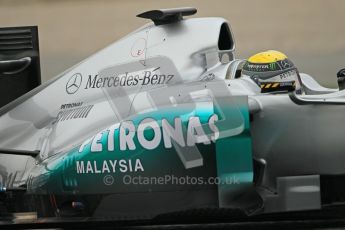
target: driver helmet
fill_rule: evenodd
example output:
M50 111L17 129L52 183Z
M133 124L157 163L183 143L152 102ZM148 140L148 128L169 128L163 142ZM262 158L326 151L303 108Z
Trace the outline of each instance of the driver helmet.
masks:
M261 93L289 92L300 88L298 70L294 65L287 57L284 53L278 51L272 50L267 51L258 53L250 57L245 63L242 70L242 75L245 75L251 78L261 89Z

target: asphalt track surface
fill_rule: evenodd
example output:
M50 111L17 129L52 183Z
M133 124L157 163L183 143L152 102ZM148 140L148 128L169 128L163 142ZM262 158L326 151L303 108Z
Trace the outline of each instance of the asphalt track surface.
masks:
M31 222L13 224L9 221L0 221L0 229L81 229L85 230L90 229L167 229L242 229L329 229L345 229L345 206L340 206L333 208L327 208L322 211L299 212L268 215L261 215L247 218L238 216L234 218L231 213L222 211L208 215L207 213L204 213L205 216L195 216L196 212L174 214L169 216L169 218L162 218L151 221L122 221L100 220L95 220L87 218L72 218L65 220L53 218L41 219Z

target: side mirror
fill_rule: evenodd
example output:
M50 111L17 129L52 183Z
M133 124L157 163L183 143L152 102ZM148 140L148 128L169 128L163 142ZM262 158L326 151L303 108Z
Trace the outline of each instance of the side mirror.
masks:
M337 80L339 88L339 90L341 90L345 89L345 69L341 69L337 74Z

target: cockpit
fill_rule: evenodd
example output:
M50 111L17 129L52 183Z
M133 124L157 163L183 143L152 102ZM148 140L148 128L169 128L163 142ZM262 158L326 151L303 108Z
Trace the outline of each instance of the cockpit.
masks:
M304 73L298 73L299 77L295 79L301 87L301 91L294 91L289 93L291 100L297 104L301 105L314 104L345 104L345 89L344 85L345 81L345 69L338 71L337 80L339 88L328 88L323 86L318 82L311 75ZM251 78L242 74L242 71L246 61L245 59L237 59L229 62L227 72L225 78L229 80L238 79L242 79L247 82L249 82L252 87L256 84ZM259 85L256 92L260 93Z

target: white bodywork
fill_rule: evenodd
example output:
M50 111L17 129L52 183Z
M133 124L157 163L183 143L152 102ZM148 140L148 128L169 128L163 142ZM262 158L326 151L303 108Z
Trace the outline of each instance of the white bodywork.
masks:
M72 149L100 131L121 120L109 99L109 91L104 90L104 77L98 85L98 79L115 66L126 66L126 63L134 63L143 69L155 68L145 62L152 58L173 61L169 71L174 72L174 83L201 81L210 82L215 79L224 81L232 95L248 95L249 108L254 117L251 130L253 138L254 157L268 162L262 184L272 190L276 189L276 177L283 177L310 174L340 174L345 172L345 157L343 153L344 145L342 140L345 135L345 130L337 125L345 125L344 105L335 106L331 103L345 103L345 92L324 88L316 84L310 76L303 75L304 85L317 95L307 95L299 96L301 101L310 102L323 102L319 105L296 105L287 94L272 95L268 94L260 95L260 89L251 79L243 78L235 79L236 71L241 65L242 60L233 60L234 45L231 32L227 41L231 43L228 50L219 50L219 41L222 25L227 24L223 18L200 18L184 20L178 23L158 26L148 24L68 70L56 78L0 109L0 148L31 150L40 150L39 162L52 155ZM0 156L0 169L4 167L8 178L2 178L3 183L16 186L25 183L27 174L23 174L23 169L27 169L36 162L29 157L15 156ZM145 96L143 85L129 86L127 79L124 88L130 92L130 105L126 104L122 112L129 114L133 111L149 110L151 105ZM81 109L85 109L65 116L65 120L60 120L59 115L68 109ZM128 69L129 74L139 70L134 65ZM227 55L231 62L221 62L223 55ZM83 111L87 114L81 119L77 119ZM70 88L71 82L76 84L76 89ZM328 134L325 129L335 131ZM290 159L284 162L279 162L283 159ZM90 87L94 84L101 87ZM321 135L308 136L316 133ZM330 163L323 164L326 160Z
M216 75L224 78L226 69L220 68L218 42L221 27L226 21L221 18L200 18L185 20L177 23L160 26L155 26L150 23L97 53L61 74L57 77L32 91L6 106L0 109L0 125L1 129L0 140L0 148L26 150L40 150L43 159L50 155L70 149L74 146L80 145L84 140L114 123L114 113L101 88L91 88L85 89L89 76L95 76L108 67L124 63L139 62L144 64L149 57L164 56L171 60L183 80L187 82L202 78L208 70L216 68L220 73ZM5 167L8 174L13 174L18 171L15 184L24 183L25 179L19 174L28 164L32 164L32 159L20 156L0 156L0 166ZM85 119L68 119L63 122L55 122L64 105L69 105L75 103L82 103L82 106L94 106ZM66 88L69 81L75 74L79 74L83 77L77 92L71 94L67 92ZM233 38L229 37L232 49L223 51L232 59L233 45ZM141 87L132 87L131 92L139 92ZM10 178L12 182L8 181L4 184L13 184L14 180Z

